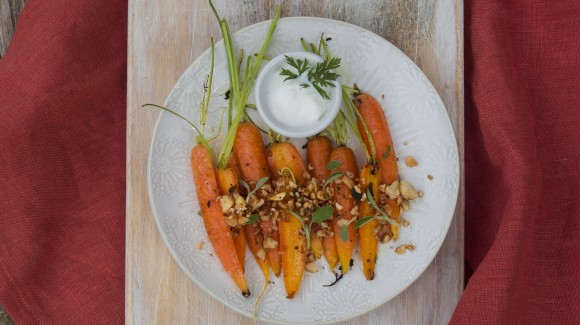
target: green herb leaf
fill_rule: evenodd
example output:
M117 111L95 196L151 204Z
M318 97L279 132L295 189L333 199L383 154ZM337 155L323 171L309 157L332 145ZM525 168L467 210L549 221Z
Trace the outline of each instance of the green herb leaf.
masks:
M256 185L256 189L255 187L254 191L261 187L268 181L269 177L265 176L267 177L264 177L260 179L259 180Z
M326 167L326 168L331 171L339 167L342 163L342 162L334 160L330 160Z
M260 179L259 179L254 190L250 191L249 188L249 184L247 188L248 190L248 194L246 199L246 203L249 203L250 197L261 187L268 181L269 177L264 177ZM241 179L240 182L243 182ZM246 184L247 186L247 183Z
M308 88L311 86L309 84L305 83L301 84L300 83L301 88Z
M340 229L340 236L341 240L346 241L348 240L348 226L342 226Z
M325 189L327 185L331 184L332 182L341 177L344 175L342 172L336 172L332 174L326 179L324 184L323 189Z
M356 230L357 229L376 218L376 216L368 216L363 218L362 218L356 221L354 226Z
M330 97L324 87L334 88L335 86L334 82L340 75L333 71L340 67L341 62L341 58L330 58L318 63L313 67L309 66L308 60L295 59L285 55L287 64L292 67L295 71L291 71L291 69L283 68L280 73L281 76L286 76L285 81L295 79L305 74L310 84L304 83L300 85L303 88L307 88L311 86L315 88L322 98L329 100ZM320 54L320 52L316 50L314 44L310 44L314 53Z
M238 180L239 184L243 186L245 189L246 187L247 192L250 193L250 188L249 184L244 181L245 180L239 179Z
M394 226L398 226L400 225L393 220L384 212L380 209L374 200L372 192L370 185L367 191L367 198L369 202L374 209L382 215L379 217L381 220L385 220L391 224L396 225Z
M280 73L280 75L285 76L287 77L283 80L285 81L295 79L299 76L293 73L289 70L284 68Z
M321 207L320 206L317 210L316 209L312 215L312 222L316 223L320 223L327 220L331 218L334 212L334 208L330 205L325 205Z
M388 157L391 150L391 146L389 145L386 150L386 151L382 156L382 157L381 161L386 159Z
M259 221L260 219L259 215L257 214L252 214L251 216L250 214L249 220L246 224L246 225L253 224Z

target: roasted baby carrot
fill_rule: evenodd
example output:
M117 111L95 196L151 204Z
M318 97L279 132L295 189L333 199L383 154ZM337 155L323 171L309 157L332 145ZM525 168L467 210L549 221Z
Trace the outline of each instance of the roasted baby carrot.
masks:
M203 146L198 144L192 149L190 158L193 177L197 192L197 196L205 226L209 239L222 265L236 284L241 290L245 297L251 295L244 276L243 268L237 256L236 249L229 226L225 222L220 205L216 200L219 194L213 163L209 151Z
M381 174L381 183L388 185L399 179L397 160L392 139L385 114L379 102L372 96L366 93L362 93L355 97L353 101L362 118L367 126L368 130L372 137L376 151L375 159L378 164ZM400 223L400 210L397 206L396 201L387 203L393 208L392 218L395 222ZM368 149L369 147L369 141L361 121L358 121L358 128ZM393 234L393 240L398 239L398 227L391 224L390 227Z
M378 223L376 219L374 219L358 228L360 245L360 253L363 265L363 271L367 280L374 280L374 271L377 257L378 247L378 240L375 232L375 228ZM360 177L360 185L361 193L367 193L367 190L370 186L375 202L378 200L380 177L380 171L377 167L367 163L361 170ZM367 199L360 203L359 209L359 213L362 218L374 215L375 211Z
M308 167L313 177L316 177L321 184L324 181L330 176L330 172L327 166L330 161L330 157L332 152L332 145L328 137L322 136L317 136L309 139L307 146L307 155ZM333 270L338 262L339 259L334 236L322 237L322 249L331 269ZM311 235L311 247L313 252L317 258L320 258L318 251L319 248L318 243L321 239Z
M266 150L259 130L253 123L239 123L233 148L237 163L242 179L253 186L262 178L271 176L270 169L268 163ZM270 265L276 277L280 276L282 262L279 245L274 248L267 249ZM259 223L263 236L269 236L279 243L280 239L278 225L274 224L270 219Z
M284 211L286 215L279 223L282 252L282 268L287 298L291 299L295 296L299 289L306 262L306 236L302 233L303 229L302 223L288 211ZM299 152L295 146L288 142L280 142L272 145L268 151L268 159L273 176L276 178L280 177L280 173L286 171L295 176L297 186L304 184L304 177L305 167Z
M352 150L347 147L336 147L331 154L331 160L341 163L335 171L339 171L343 173L351 180L350 184L343 182L338 183L336 182L333 183L336 203L337 207L335 216L333 220L333 228L338 254L340 260L342 273L344 274L348 272L354 248L356 235L356 231L352 222L348 226L348 240L343 240L340 236L340 230L341 226L338 222L342 219L350 220L354 217L352 211L356 204L355 198L352 195L352 186L355 180L358 176L358 169L356 159Z
M278 178L279 174L289 170L292 173L296 180L297 185L303 184L305 180L304 173L306 170L304 163L300 154L296 147L291 142L281 142L272 145L268 150L267 155L271 171L274 178Z
M225 169L216 169L216 178L219 190L221 195L228 195L235 192L238 193L238 177L236 171L232 168L229 167ZM231 228L231 230L235 245L237 254L243 269L245 268L246 242L244 233L240 227L235 228ZM232 160L230 157L230 161Z

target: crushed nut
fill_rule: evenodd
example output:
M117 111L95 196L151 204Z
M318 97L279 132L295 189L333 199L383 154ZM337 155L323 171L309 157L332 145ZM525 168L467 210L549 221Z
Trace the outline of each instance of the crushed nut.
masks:
M197 244L196 248L198 249L196 250L201 250L203 247L204 243L203 241L199 241Z
M278 242L270 237L265 237L263 241L263 248L268 249L272 249L278 247Z
M406 181L401 181L400 186L400 192L404 199L409 200L414 200L418 198L418 194L411 184Z
M408 167L414 167L418 165L418 163L414 157L410 156L407 156L405 160L405 165Z
M403 201L402 203L401 201L401 206L404 211L408 211L409 209L409 205L408 201Z
M228 195L224 195L219 198L219 202L222 210L222 213L226 213L228 210L234 206L234 202L232 198Z
M398 180L396 180L390 185L385 187L385 194L391 199L397 199L400 195L400 184Z
M427 174L427 178L430 180L433 180L434 177L433 176L429 174L428 176Z
M305 271L312 273L317 273L318 271L318 264L317 266L316 262L312 262L305 265Z
M337 210L337 211L341 211L343 208L342 204L341 206L337 201L335 204L335 206Z
M400 254L404 254L407 250L412 251L415 249L415 246L411 244L405 244L398 246L395 250L396 253L402 255Z
M417 192L419 197L423 197L424 196L424 192L421 190L420 190Z
M257 251L256 254L257 257L261 259L260 260L264 261L265 259L266 253L264 249L260 247Z
M408 220L404 219L403 220L401 224L403 227L408 227L410 223L409 222Z
M273 201L279 201L283 200L286 195L286 192L280 192L268 197L268 200Z
M380 242L384 244L385 243L386 243L391 240L391 235L387 233L385 234L384 234L382 238L381 237Z
M359 210L358 205L355 205L351 210L350 212L352 216L359 216Z

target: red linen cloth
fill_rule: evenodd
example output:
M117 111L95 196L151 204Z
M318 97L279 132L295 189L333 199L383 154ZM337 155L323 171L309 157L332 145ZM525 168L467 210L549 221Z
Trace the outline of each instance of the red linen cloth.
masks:
M580 98L580 1L523 1L479 0L465 2L465 155L466 161L465 244L466 274L473 273L452 319L452 324L580 324Z
M123 322L125 147L126 3L109 0L47 1L29 0L7 55L0 60L0 271L0 301L18 324L110 324ZM497 1L482 0L465 2L466 138L466 270L471 279L452 319L453 324L580 324L580 217L579 213L580 47L580 6L577 1Z
M29 0L19 20L15 35L6 54L0 62L0 302L17 324L118 324L124 321L125 179L126 65L127 3L123 1L101 0L49 1Z

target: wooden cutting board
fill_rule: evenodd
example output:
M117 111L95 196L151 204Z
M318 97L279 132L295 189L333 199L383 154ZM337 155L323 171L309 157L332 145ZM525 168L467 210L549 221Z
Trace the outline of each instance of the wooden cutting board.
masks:
M162 103L181 74L209 45L210 35L219 38L220 32L206 0L129 0L128 51L127 140L126 299L126 323L131 324L251 324L252 320L233 311L212 298L195 285L175 263L159 234L153 219L147 193L147 159L154 124L159 112L139 108L143 103ZM456 212L445 241L435 259L417 281L401 294L381 307L344 324L444 324L449 320L463 289L463 226L464 222L463 149L463 0L371 0L363 1L341 0L285 0L283 4L282 17L297 16L316 16L345 21L370 30L385 38L406 53L424 72L436 88L448 111L458 139L462 180ZM220 14L228 19L232 32L249 25L272 18L277 2L272 0L238 1L216 0L215 4Z

